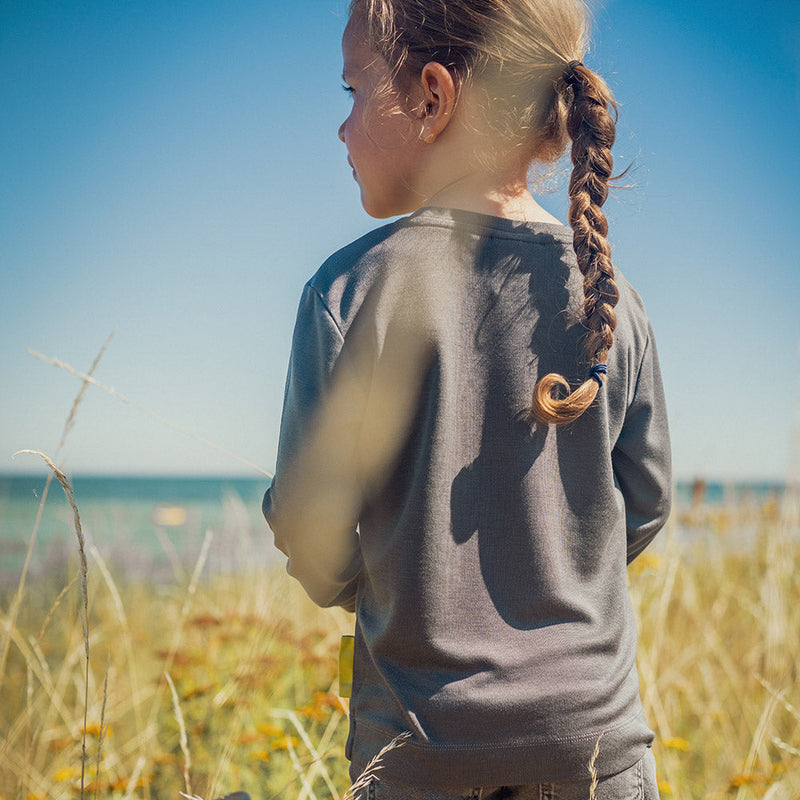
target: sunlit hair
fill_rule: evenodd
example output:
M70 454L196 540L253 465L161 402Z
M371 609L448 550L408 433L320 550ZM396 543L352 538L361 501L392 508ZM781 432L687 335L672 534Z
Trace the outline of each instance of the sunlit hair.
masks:
M560 156L571 139L573 170L569 186L570 207L569 218L578 265L584 277L585 353L587 369L604 362L612 344L618 295L608 241L608 224L601 208L607 197L613 162L610 150L615 138L615 104L611 92L599 76L581 64L588 41L587 11L582 0L351 0L350 21L359 28L369 46L387 62L397 88L403 90L428 62L439 62L451 72L458 89L468 84L485 92L482 123L489 126L507 154L515 150L528 161L552 161ZM541 378L533 390L531 412L536 421L561 425L575 420L593 403L603 379L590 377L572 391L566 378L553 372Z

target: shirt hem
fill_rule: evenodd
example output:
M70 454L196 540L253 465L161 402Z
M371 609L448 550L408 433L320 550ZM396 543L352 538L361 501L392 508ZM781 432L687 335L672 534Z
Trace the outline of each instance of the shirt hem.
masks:
M536 784L589 778L591 765L600 776L614 775L636 764L653 741L653 733L647 725L642 712L638 712L612 728L596 732L558 737L537 737L499 742L484 742L466 745L433 743L410 740L387 752L381 761L381 775L387 782L436 789L458 786L488 786ZM359 720L353 748L351 775L354 781L363 771L369 760L396 735Z

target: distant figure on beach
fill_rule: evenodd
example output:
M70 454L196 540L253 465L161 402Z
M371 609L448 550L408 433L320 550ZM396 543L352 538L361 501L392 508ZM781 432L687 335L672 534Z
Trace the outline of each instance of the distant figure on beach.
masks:
M704 504L706 495L706 481L702 478L695 478L692 483L691 494L691 507L694 509Z
M363 800L418 800L658 797L650 730L639 699L634 614L626 586L626 567L663 527L670 509L672 480L666 410L653 333L640 297L612 264L604 205L611 180L616 105L606 82L583 61L587 46L587 12L581 0L353 0L342 41L345 89L352 97L353 109L339 130L366 212L377 218L404 215L332 254L306 285L300 300L286 389L275 477L262 508L290 570L316 603L355 611L355 642L348 757ZM569 228L541 208L527 187L530 164L556 159L571 146ZM379 779L362 773L383 747L405 733L402 743L382 753Z

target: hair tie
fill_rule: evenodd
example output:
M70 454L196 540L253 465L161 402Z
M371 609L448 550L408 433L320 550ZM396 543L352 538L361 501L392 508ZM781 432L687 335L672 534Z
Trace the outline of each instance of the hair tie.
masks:
M561 77L562 82L565 87L571 87L579 81L581 77L575 72L576 67L583 66L583 62L576 60L570 60L564 70Z
M599 363L592 366L590 370L590 379L596 380L602 389L603 381L600 375L603 374L603 375L607 374L607 365L604 363Z

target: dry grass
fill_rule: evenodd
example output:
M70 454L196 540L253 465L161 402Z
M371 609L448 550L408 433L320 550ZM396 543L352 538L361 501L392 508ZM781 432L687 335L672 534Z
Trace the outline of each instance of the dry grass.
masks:
M738 800L756 797L795 799L800 797L800 690L798 683L800 650L800 529L797 506L787 496L782 507L775 501L684 513L676 518L657 550L645 553L630 569L630 584L640 626L639 662L646 715L657 732L656 750L662 794L678 799L734 797Z
M222 577L190 587L118 583L89 563L89 664L87 722L84 726L84 641L78 610L80 600L75 584L51 611L55 596L46 599L47 588L33 585L13 632L0 710L0 798L73 798L80 794L81 770L86 769L86 794L104 797L177 797L180 790L210 798L241 788L255 797L331 797L349 785L342 756L345 713L333 691L339 629L346 627L346 616L317 611L283 574ZM48 614L52 617L42 636L36 636ZM85 757L80 743L85 733L89 740Z
M151 585L121 581L93 548L88 548L88 628L91 659L86 680L80 582L29 587L12 628L0 710L0 798L73 798L79 795L81 768L86 768L86 793L109 798L175 798L181 790L209 799L240 788L254 797L329 798L343 794L348 784L342 751L347 719L334 692L338 637L351 626L347 614L316 609L283 573L202 578L208 540L184 584ZM796 519L770 502L757 508L735 509L673 524L661 542L631 567L630 584L640 621L642 692L647 714L657 732L656 753L663 796L678 798L797 798L800 794L800 641L800 543ZM725 540L742 524L753 528L750 549L725 547ZM690 532L705 543L685 544ZM84 732L90 741L84 758L81 743ZM5 629L12 621L5 612L1 621Z

